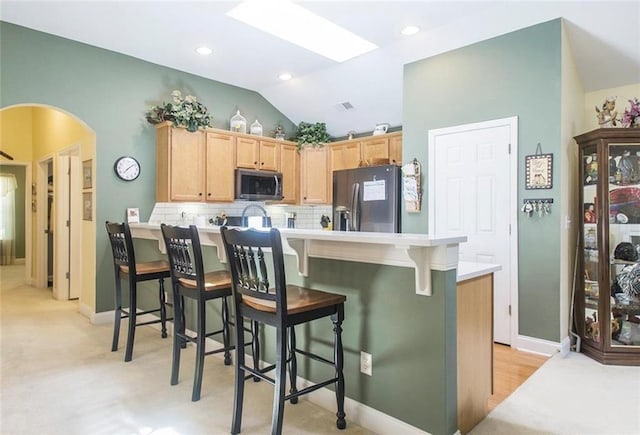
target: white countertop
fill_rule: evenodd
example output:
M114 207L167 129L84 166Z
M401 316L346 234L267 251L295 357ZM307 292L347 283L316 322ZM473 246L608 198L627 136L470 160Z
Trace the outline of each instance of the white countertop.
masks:
M479 263L459 261L457 269L457 282L464 281L473 278L481 276L501 270L502 266L498 264Z
M397 233L347 232L338 231L295 229L281 228L280 231L284 253L288 255L296 255L299 275L308 276L308 259L311 257L415 268L415 290L418 295L428 296L432 295L431 280L431 270L444 271L456 269L458 265L458 244L467 241L466 236L439 236L424 234ZM220 262L226 262L226 255L222 243L219 226L207 226L197 227L202 245L215 246ZM161 251L165 251L159 224L140 223L130 225L132 236L137 238L158 240ZM477 274L479 269L475 268Z

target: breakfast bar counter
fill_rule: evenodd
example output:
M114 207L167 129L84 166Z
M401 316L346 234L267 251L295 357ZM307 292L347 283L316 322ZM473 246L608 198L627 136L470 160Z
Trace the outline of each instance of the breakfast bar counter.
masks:
M346 295L343 336L347 418L377 433L425 433L449 435L459 430L465 433L486 413L486 393L490 392L492 363L491 357L493 272L500 266L459 262L459 244L466 241L465 236L443 237L420 234L346 232L281 228L288 283ZM205 252L207 268L220 269L226 262L219 226L198 226L202 246L212 247ZM130 224L132 236L147 249L165 251L159 223ZM315 353L332 355L332 335L323 335L324 328L310 327L299 333L300 345ZM335 406L335 396L329 389L320 389L308 398L329 410ZM313 381L321 378L320 368L312 364L298 369L300 377ZM264 361L272 361L274 337L267 327L264 332ZM371 375L361 372L360 355L362 351L372 355Z
M298 272L302 276L308 276L308 258L313 257L415 268L415 294L428 296L432 295L431 282L431 270L447 271L456 269L458 262L458 244L466 241L466 236L442 237L419 234L356 232L345 232L321 230L289 229L279 229L283 242L283 253L296 256ZM219 260L226 264L225 251L222 246L219 226L202 226L198 228L202 245L216 246ZM130 224L132 237L159 240L161 252L165 252L158 224Z

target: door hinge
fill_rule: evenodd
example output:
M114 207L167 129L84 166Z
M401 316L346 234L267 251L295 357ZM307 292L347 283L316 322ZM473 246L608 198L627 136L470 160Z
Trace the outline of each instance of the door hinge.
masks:
M510 225L509 223L509 235L513 234L512 233L511 223Z
M67 220L66 223L66 227L70 227L70 220Z
M509 142L508 147L508 154L511 154L511 145Z
M66 279L70 279L70 272L66 272L66 273L65 275Z
M511 305L509 305L508 308L508 315L511 316Z

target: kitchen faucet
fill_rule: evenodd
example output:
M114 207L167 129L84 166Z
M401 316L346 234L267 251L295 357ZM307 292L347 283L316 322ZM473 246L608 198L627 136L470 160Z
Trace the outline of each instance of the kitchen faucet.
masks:
M262 211L263 217L263 223L267 220L264 218L268 218L268 214L264 207L261 206L257 204L250 204L244 208L241 215L241 219L242 225L244 225L248 226L248 220L249 219L245 220L246 213L249 209L256 208Z

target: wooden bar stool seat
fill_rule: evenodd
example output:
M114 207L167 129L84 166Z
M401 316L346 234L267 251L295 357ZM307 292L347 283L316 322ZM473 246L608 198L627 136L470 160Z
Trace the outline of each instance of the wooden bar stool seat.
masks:
M221 233L232 276L232 289L236 320L236 353L234 405L231 433L240 433L242 416L245 380L257 377L275 385L271 434L276 435L282 432L285 400L296 404L299 396L310 393L325 386L334 385L337 405L337 429L344 429L346 425L344 406L345 391L343 369L342 323L344 319L345 296L286 284L281 235L275 227L269 231L250 229L231 229L223 226ZM276 328L275 364L260 369L255 362L252 368L244 364L244 332L241 326L246 319ZM334 333L333 360L296 347L295 326L325 317L331 318ZM333 366L335 375L298 391L296 384L297 376L297 354ZM289 370L290 392L285 394L287 365ZM275 369L275 375L272 379L267 373ZM271 250L271 262L264 253Z
M161 338L167 338L166 322L173 319L167 317L164 284L164 278L170 278L169 263L165 260L142 262L136 261L130 229L127 223L116 223L107 221L105 224L112 249L116 287L115 292L115 312L114 331L112 345L112 351L116 351L118 347L119 335L121 319L128 318L129 322L124 362L131 362L135 335L135 327L140 326L161 323ZM157 279L159 283L159 308L138 312L137 303L137 283ZM122 287L122 281L125 277L129 283L129 308L123 308ZM137 321L138 316L149 314L160 313L160 319L141 322Z

